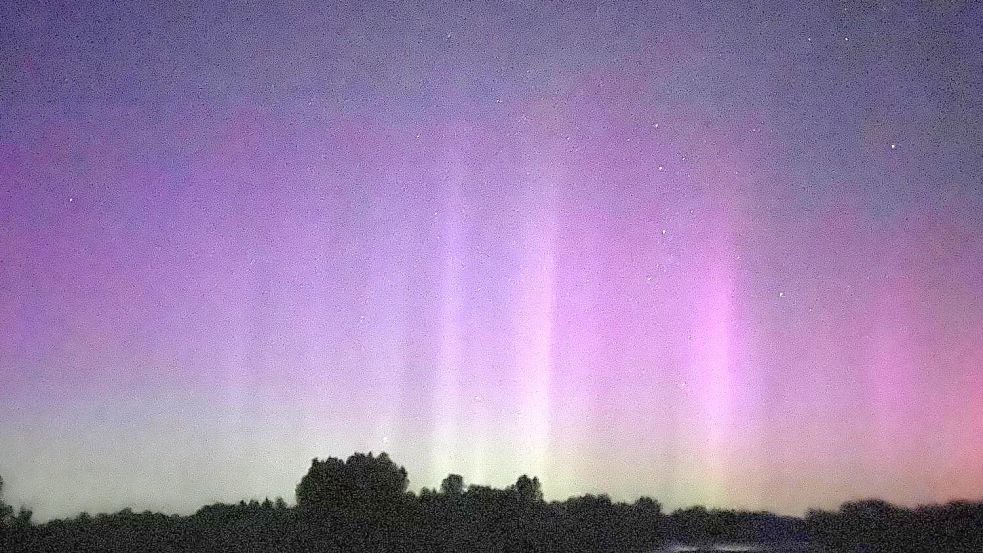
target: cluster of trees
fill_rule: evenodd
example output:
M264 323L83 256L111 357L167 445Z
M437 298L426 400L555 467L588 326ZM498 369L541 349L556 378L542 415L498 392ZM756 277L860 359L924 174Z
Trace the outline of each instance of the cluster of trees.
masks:
M501 552L607 552L652 551L667 541L693 543L744 541L772 543L809 542L836 551L983 551L983 503L959 503L908 510L877 501L846 503L836 512L811 511L806 518L782 517L770 513L686 508L667 515L657 501L644 497L632 503L615 502L605 495L588 495L557 502L544 501L539 480L524 475L504 489L465 484L462 476L450 474L437 489L411 493L406 471L384 454L356 454L346 459L315 460L296 488L297 505L289 507L283 499L209 505L189 517L125 511L31 525L29 512L24 522L0 502L2 517L1 551L231 551Z
M835 512L813 510L808 512L805 521L812 539L835 550L846 551L925 552L983 552L983 502L956 501L943 505L931 505L910 509L896 506L881 500L865 500L845 503Z
M29 529L31 524L31 519L33 515L32 511L22 505L15 515L13 507L7 504L3 500L3 491L4 483L2 477L0 477L0 537L11 531Z

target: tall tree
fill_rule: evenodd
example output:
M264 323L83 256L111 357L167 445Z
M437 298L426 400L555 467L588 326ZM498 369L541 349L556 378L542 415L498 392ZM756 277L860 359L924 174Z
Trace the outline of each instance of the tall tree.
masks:
M13 508L9 505L6 504L3 500L3 480L0 476L0 528L4 528L8 525L8 521L13 513Z
M441 482L440 490L442 494L450 496L459 496L463 494L464 490L464 485L463 476L456 474L450 474Z
M529 503L540 502L543 500L543 496L540 482L538 477L529 478L527 475L522 475L517 480L515 487L516 492L521 503Z
M373 511L384 510L389 507L399 504L404 500L409 481L405 468L395 464L385 452L376 457L371 452L368 454L356 453L343 462L335 457L322 461L313 458L311 467L297 487L297 499L299 507L334 510L363 510L367 508Z

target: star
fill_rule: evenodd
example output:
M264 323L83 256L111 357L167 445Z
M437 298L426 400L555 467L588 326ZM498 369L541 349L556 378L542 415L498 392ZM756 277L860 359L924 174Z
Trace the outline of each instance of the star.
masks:
M891 143L890 146L891 149L893 150L897 149L897 144L895 143Z

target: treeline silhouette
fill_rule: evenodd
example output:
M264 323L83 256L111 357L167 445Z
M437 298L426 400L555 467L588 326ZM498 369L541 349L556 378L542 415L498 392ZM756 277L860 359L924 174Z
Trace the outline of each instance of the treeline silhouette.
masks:
M289 507L283 499L208 505L188 517L124 510L114 514L80 514L74 518L31 524L31 512L22 508L17 512L2 502L2 479L0 483L0 551L206 552L593 552L652 551L669 542L704 544L735 541L768 544L794 543L829 551L938 552L983 552L983 503L960 502L907 509L876 500L845 503L837 512L811 511L803 519L766 513L692 507L665 514L659 502L645 496L632 503L615 502L605 495L587 495L558 502L544 502L539 479L523 476L505 489L464 484L462 476L450 474L437 490L424 489L418 494L408 492L408 474L384 453L378 455L357 453L346 459L315 460L296 488L297 505Z

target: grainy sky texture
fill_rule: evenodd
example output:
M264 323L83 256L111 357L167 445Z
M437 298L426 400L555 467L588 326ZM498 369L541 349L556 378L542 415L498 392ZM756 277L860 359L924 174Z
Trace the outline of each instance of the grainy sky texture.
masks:
M31 505L40 519L132 507L187 513L208 502L292 494L312 457L385 450L408 468L413 487L434 486L451 471L471 482L504 486L523 473L540 476L548 499L604 491L621 500L649 494L672 508L696 503L797 513L871 495L906 504L983 496L983 4L970 2L673 2L333 3L323 2L10 2L0 5L0 462L9 502Z

